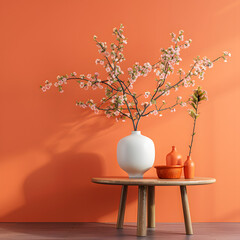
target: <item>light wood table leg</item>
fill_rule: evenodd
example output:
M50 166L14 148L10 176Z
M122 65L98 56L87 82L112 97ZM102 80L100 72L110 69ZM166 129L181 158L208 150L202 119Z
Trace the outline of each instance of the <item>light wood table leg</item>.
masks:
M183 212L184 216L185 226L186 234L188 235L192 235L193 233L191 218L190 213L189 204L187 195L187 191L186 186L180 186L182 202Z
M122 185L121 195L119 207L117 223L117 228L119 229L123 228L124 219L125 211L126 201L127 197L128 185Z
M155 186L148 186L148 205L147 203L148 207L148 228L155 228Z
M137 236L146 236L147 234L146 217L146 211L147 193L147 186L139 186L138 189L138 208L137 225Z

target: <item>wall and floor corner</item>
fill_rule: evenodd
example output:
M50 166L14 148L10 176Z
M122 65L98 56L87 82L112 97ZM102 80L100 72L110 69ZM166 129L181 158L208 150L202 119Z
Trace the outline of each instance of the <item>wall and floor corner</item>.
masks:
M160 54L159 49L170 44L169 33L184 29L186 37L193 40L191 47L182 52L183 68L187 69L192 59L198 55L213 58L227 50L233 54L228 63L219 62L211 69L207 71L205 80L199 83L208 91L209 101L201 106L201 116L197 126L197 133L192 157L196 164L196 175L214 177L218 180L214 185L189 188L189 195L193 222L240 222L240 166L239 155L240 117L239 108L240 84L239 80L240 72L238 60L240 53L239 43L240 39L240 1L170 1L126 1L105 1L21 0L0 0L1 53L0 64L1 73L0 162L0 222L53 221L69 221L112 222L116 220L120 191L118 187L93 185L89 180L94 176L127 176L117 165L116 154L117 142L132 131L131 123L118 123L79 109L75 105L76 100L86 99L90 96L100 97L103 92L88 92L81 90L73 83L66 86L64 94L59 94L53 90L43 95L38 86L47 79L55 81L57 75L73 72L86 73L103 72L100 67L95 65L95 59L99 56L92 37L95 33L102 41L111 42L113 39L111 34L112 28L123 23L128 41L125 51L126 61L124 67L131 66L137 61L141 63L148 61L152 63L158 60ZM166 113L161 119L150 117L143 120L139 127L143 134L153 139L156 146L156 164L164 164L166 155L173 144L186 157L193 123L184 109L179 107L175 113ZM156 222L182 222L179 188L157 188L156 197ZM130 188L127 204L126 222L136 222L136 188ZM136 89L144 91L148 85L150 91L154 81L150 78L141 78L136 84ZM155 170L151 169L145 176L156 176ZM183 96L188 96L190 90L184 90Z

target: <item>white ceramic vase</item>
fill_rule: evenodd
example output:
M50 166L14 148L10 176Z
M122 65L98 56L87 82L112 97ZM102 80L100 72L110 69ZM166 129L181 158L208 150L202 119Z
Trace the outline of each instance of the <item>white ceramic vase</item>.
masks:
M119 166L126 172L128 173L130 179L131 178L142 178L144 173L152 167L154 163L155 157L155 147L153 141L149 138L145 136L141 135L141 131L132 131L132 134L128 136L123 138L118 142L117 149L117 158Z

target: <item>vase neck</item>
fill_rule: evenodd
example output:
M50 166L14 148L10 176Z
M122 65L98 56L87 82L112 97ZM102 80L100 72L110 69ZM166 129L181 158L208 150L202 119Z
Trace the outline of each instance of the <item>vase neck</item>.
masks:
M132 131L132 135L141 135L141 131Z
M176 147L174 146L172 146L172 151L176 151Z
M191 156L187 156L187 160L191 161Z

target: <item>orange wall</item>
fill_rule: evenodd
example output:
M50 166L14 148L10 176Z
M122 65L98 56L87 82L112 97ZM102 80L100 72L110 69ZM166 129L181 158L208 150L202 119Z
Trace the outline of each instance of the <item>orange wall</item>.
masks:
M127 176L117 165L116 154L116 147L119 140L130 133L132 129L131 123L117 123L75 107L75 100L87 99L88 94L94 97L93 92L82 91L74 84L68 85L64 94L59 94L54 89L46 94L41 93L39 87L46 79L54 81L57 75L76 71L80 73L92 73L101 68L93 63L99 55L91 36L95 34L103 41L112 42L112 28L123 23L128 41L125 54L127 60L125 66L130 66L136 61L153 63L158 60L160 47L167 47L170 43L169 33L184 29L186 37L193 39L191 47L183 52L184 65L186 70L192 58L198 55L214 58L227 49L233 54L228 63L219 62L207 72L205 80L200 82L209 93L209 101L201 105L201 115L197 124L197 132L192 156L196 164L196 176L211 176L217 178L217 183L207 186L189 187L189 196L193 221L240 221L240 170L239 147L240 125L239 101L240 91L239 75L240 1L207 0L201 1L172 1L142 0L104 1L30 0L0 0L0 17L1 33L0 42L1 54L0 61L1 75L0 102L1 106L0 129L1 142L0 173L0 221L115 221L116 217L120 193L120 187L94 185L89 180L94 176ZM179 151L186 158L192 127L192 121L184 109L177 109L177 113L166 113L163 118L144 118L139 127L143 134L153 139L156 146L156 164L163 164L172 145L176 145ZM174 187L163 187L156 190L156 217L158 222L178 222L183 221L180 202L179 188ZM126 221L136 221L136 187L131 187L129 193L126 216ZM136 83L137 89L144 91L152 79L141 79ZM145 176L156 176L153 168Z

